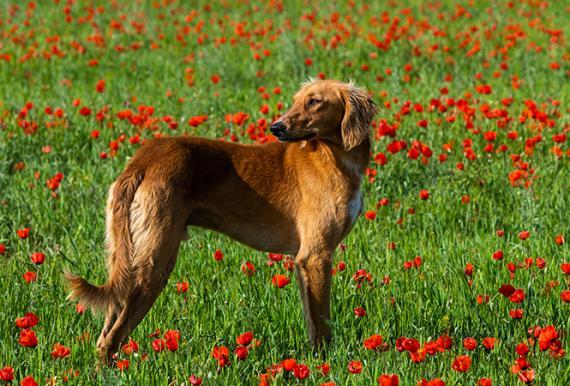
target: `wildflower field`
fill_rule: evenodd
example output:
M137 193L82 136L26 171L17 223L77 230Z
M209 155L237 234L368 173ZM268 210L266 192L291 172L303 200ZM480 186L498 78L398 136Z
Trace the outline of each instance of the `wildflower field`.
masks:
M0 384L196 385L285 384L328 385L570 385L570 250L566 239L570 233L570 52L568 44L570 7L565 1L372 1L320 2L302 1L46 0L26 1L4 0L0 12ZM366 211L335 254L331 321L333 340L321 355L314 355L308 340L293 272L294 257L257 252L216 233L192 228L166 289L109 368L96 372L95 342L104 321L66 299L67 289L61 273L65 267L97 284L105 282L104 211L107 190L143 141L152 137L188 135L259 145L275 140L267 128L290 104L302 81L310 77L351 81L369 90L379 108L371 129L374 150L362 186Z

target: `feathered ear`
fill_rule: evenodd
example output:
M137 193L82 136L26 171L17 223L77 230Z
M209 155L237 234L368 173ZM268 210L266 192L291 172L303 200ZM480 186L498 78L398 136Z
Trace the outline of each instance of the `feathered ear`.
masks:
M345 113L341 125L341 133L343 144L347 151L357 146L369 137L370 125L376 112L376 104L368 95L365 90L355 87L351 82L342 95L345 105Z

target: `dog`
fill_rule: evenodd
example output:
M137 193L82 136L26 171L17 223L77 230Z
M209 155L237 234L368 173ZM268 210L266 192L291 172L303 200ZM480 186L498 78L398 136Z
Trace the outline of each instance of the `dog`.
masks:
M280 140L264 145L246 145L195 137L175 137L149 140L142 145L110 188L106 208L106 234L108 282L98 287L77 276L65 271L70 287L70 299L77 298L84 307L105 312L104 326L97 341L97 351L101 362L106 363L146 315L166 284L175 264L180 243L187 238L187 227L196 226L220 232L257 250L295 255L295 275L299 287L310 344L317 350L330 340L330 299L333 252L352 228L363 207L360 183L370 156L370 126L376 111L376 105L366 91L352 84L333 80L312 80L305 83L295 96L291 108L270 126L270 132Z

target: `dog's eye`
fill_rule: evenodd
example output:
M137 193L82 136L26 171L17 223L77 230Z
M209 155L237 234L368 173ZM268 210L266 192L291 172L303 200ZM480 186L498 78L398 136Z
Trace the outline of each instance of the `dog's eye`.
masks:
M319 100L315 98L310 98L307 103L308 106L313 106L321 102L319 101L321 100Z

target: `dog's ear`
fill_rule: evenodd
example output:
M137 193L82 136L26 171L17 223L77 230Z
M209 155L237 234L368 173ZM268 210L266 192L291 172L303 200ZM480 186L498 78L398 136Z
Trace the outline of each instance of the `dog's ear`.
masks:
M367 94L365 90L356 87L351 83L343 92L342 96L345 106L345 111L341 126L341 133L343 144L347 151L357 146L369 137L370 125L376 112L376 105L372 98Z

